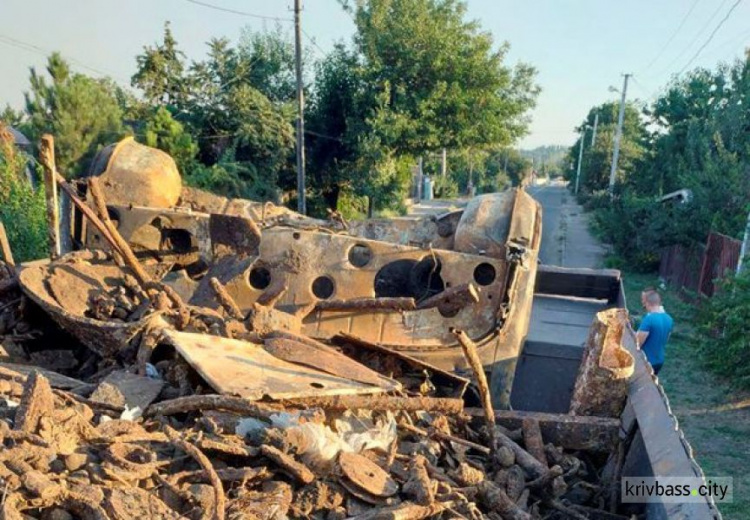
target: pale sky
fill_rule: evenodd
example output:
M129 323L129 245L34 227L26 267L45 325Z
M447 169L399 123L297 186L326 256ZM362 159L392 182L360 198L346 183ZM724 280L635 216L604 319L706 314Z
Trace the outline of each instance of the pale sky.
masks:
M573 130L592 106L620 96L607 90L610 85L621 88L623 71L636 74L628 92L628 98L652 99L673 74L681 72L738 0L468 0L469 17L479 20L483 28L492 33L496 41L510 41L509 64L522 61L535 65L542 89L529 134L520 144L525 147L552 144L571 145L575 139ZM48 53L58 49L72 64L74 69L96 76L108 75L126 87L135 69L135 57L145 46L161 39L164 21L170 20L180 48L192 59L203 58L208 38L224 36L235 42L244 26L259 30L280 23L291 32L293 24L217 11L182 0L0 0L0 107L8 103L20 109L24 90L28 89L28 67L43 68ZM350 39L355 25L336 0L304 0L303 28L316 45L306 38L304 42L318 58L336 42ZM739 57L750 44L750 0L741 0L690 67L715 65ZM291 19L292 0L199 0L213 5L268 17Z

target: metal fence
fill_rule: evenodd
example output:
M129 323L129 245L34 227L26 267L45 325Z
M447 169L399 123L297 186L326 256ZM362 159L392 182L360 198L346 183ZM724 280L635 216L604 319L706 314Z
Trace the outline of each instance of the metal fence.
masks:
M689 246L677 245L664 249L661 254L659 276L672 286L709 297L713 295L715 290L715 282L736 269L740 257L741 241L732 238L718 233L710 233L707 240L706 244L694 244Z

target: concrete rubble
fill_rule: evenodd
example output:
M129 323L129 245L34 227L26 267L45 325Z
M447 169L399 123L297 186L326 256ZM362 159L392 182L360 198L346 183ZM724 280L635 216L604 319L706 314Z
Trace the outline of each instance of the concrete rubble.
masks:
M312 219L272 204L226 199L183 186L170 158L127 140L104 151L95 161L94 176L76 185L57 179L77 209L71 220L80 249L57 258L16 266L7 256L0 266L0 455L1 519L70 519L189 518L204 519L361 518L618 519L606 474L618 474L610 455L617 450L619 423L617 409L600 417L513 412L507 406L517 357L527 330L539 240L538 205L521 190L477 197L464 210L433 218L348 222L336 213L327 220ZM151 183L137 181L147 173Z

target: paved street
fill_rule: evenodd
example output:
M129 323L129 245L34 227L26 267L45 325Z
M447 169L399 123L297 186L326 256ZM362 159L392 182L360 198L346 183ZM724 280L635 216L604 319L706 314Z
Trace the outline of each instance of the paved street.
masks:
M576 202L569 190L562 184L551 184L527 187L527 193L537 200L543 207L543 227L540 260L543 264L567 267L580 267L597 268L602 267L603 258L606 251L591 234L589 230L588 215L584 214L583 210Z

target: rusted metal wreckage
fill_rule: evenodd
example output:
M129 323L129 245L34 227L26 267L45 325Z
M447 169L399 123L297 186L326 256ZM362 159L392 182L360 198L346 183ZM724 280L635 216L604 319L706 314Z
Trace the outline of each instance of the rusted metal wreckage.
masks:
M507 407L516 361L528 326L541 232L541 216L538 204L521 189L476 197L463 209L438 216L354 222L314 220L269 203L227 199L180 185L180 178L162 165L163 155L127 139L104 153L108 160L98 159L104 170L99 179L109 215L123 239L129 244L145 269L174 289L187 304L226 313L211 283L216 279L243 319L260 306L278 311L276 318L288 328L312 338L326 341L343 334L414 357L447 371L467 370L466 360L453 330L464 330L474 343L485 370L492 373L493 395L498 406ZM105 288L117 267L111 264L95 266L90 262L53 267L51 275L42 282L49 268L27 271L20 280L34 299L55 311L61 325L81 334L82 341L101 354L110 355L147 325L145 319L104 327L83 327L91 291L69 291L73 278L88 279ZM88 249L112 250L103 235L80 215L77 220L79 241ZM71 322L71 315L80 316L79 323ZM160 172L157 183L151 170Z
M49 331L30 334L22 292L94 356L44 348L18 349L21 364L0 363L0 410L0 436L9 448L0 455L0 476L10 493L0 506L0 518L21 518L21 510L36 518L128 518L155 515L160 518L422 518L602 518L622 520L642 511L619 504L618 480L654 454L637 429L653 404L645 360L634 348L624 308L618 274L583 271L565 272L537 265L541 233L540 206L521 189L473 198L463 209L437 216L348 222L333 211L327 220L311 219L274 204L224 198L183 186L171 157L127 139L104 150L94 161L90 178L74 186L62 180L48 163L49 185L60 185L76 208L69 218L77 250L57 258L0 269L0 337L49 339ZM528 340L532 303L569 297L585 307L582 341L571 339L575 360L570 370L557 352L551 372L531 368L536 340ZM512 390L517 402L532 403L525 411L510 410ZM682 466L684 454L669 454L669 468ZM68 377L48 370L69 365ZM3 258L11 256L0 229Z

